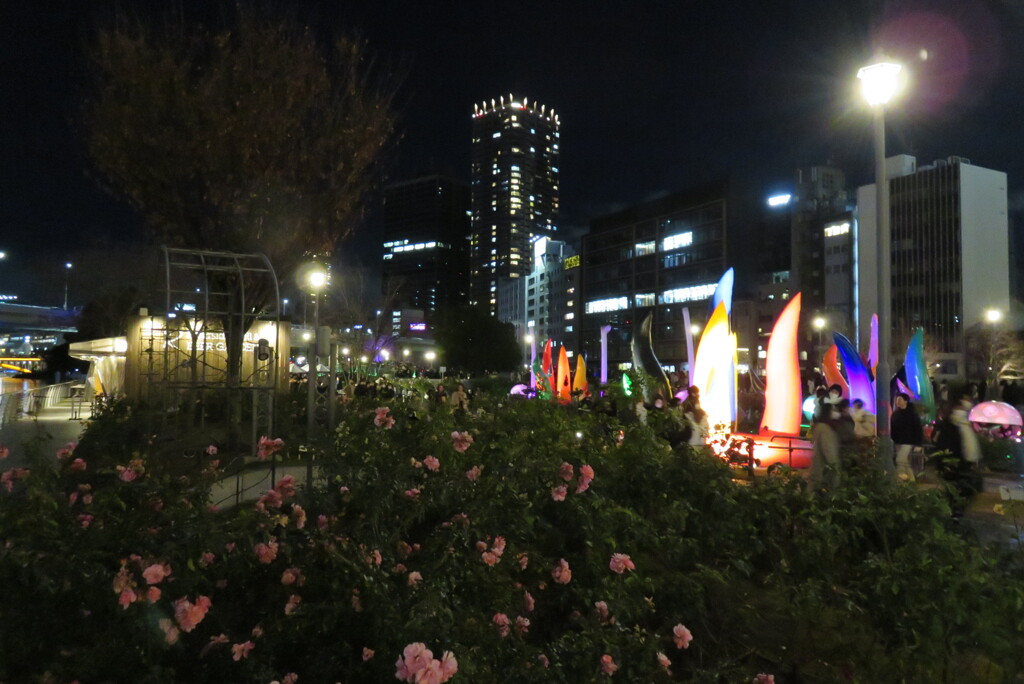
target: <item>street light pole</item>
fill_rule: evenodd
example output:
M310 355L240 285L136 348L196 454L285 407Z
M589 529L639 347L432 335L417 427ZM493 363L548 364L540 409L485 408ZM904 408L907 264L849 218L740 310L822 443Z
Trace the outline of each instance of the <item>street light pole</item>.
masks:
M72 266L72 262L65 262L65 277L64 300L63 309L67 310L68 306L69 284L69 276Z
M877 309L879 318L878 329L878 360L875 378L876 392L876 421L878 454L881 465L888 472L894 472L893 447L891 436L891 402L890 391L891 371L890 367L892 316L890 210L889 186L885 168L885 106L897 90L901 65L881 61L861 69L858 73L865 97L873 110L876 201L876 226L877 230L876 255L878 272Z

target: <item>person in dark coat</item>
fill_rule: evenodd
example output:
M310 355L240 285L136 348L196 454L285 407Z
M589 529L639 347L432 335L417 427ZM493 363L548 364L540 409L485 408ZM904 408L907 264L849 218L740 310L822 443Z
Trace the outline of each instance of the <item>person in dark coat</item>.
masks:
M921 422L916 410L906 393L899 393L896 398L895 407L891 419L891 434L895 447L895 466L897 478L907 481L915 481L915 475L910 465L909 458L912 451L923 443L923 432Z

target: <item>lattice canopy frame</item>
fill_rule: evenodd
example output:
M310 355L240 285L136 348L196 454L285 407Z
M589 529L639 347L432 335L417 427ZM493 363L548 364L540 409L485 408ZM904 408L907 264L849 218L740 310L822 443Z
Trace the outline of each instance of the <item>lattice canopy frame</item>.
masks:
M165 313L162 319L155 317L141 329L143 348L152 354L149 366L150 382L173 388L273 388L277 380L277 358L282 345L279 284L274 269L265 255L179 249L163 247L162 254L164 277Z

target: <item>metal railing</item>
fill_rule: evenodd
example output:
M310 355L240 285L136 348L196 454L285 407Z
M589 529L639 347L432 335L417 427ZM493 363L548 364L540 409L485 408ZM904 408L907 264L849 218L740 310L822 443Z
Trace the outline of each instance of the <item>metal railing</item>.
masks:
M84 388L80 383L66 382L32 389L24 391L0 394L0 428L12 422L25 418L36 418L43 409L55 407L70 397L72 401L72 409L76 416L80 415L82 407L86 400L84 391L76 391Z

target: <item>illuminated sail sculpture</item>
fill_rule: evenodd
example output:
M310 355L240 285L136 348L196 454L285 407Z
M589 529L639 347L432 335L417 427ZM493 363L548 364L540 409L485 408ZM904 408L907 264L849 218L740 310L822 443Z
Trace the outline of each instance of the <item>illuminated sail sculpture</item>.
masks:
M876 377L879 356L878 327L878 317L875 313L871 318L869 348L868 359L868 364L870 368L872 377Z
M801 299L801 294L797 293L783 311L775 325L768 344L766 367L766 389L765 408L760 431L799 435L801 412L801 389L797 341Z
M729 268L725 272L716 286L710 305L710 314L712 314L719 304L725 303L726 315L731 315L732 296L735 277L734 268Z
M848 399L852 398L850 394L850 388L846 380L843 376L838 365L838 347L834 343L826 352L823 359L823 369L826 381L830 387L834 385L839 385L841 389L841 396Z
M863 400L865 410L873 414L875 413L875 391L872 376L856 348L851 341L840 333L834 332L833 337L841 358L849 385L849 397L851 401L857 399Z
M923 328L917 328L908 346L905 358L904 368L909 388L916 397L920 406L925 409L925 416L928 421L934 420L936 412L935 398L924 358L923 339Z
M565 402L569 401L571 397L571 372L566 349L563 345L560 349L556 376L557 386L557 397L560 401Z
M713 427L722 424L730 425L733 421L736 409L735 376L736 337L730 333L725 301L716 307L701 336L697 351L691 383L700 389L701 406L708 415L709 424Z
M573 392L578 392L580 397L589 396L588 383L586 373L586 364L582 354L577 356L576 368L573 380L572 388Z
M660 396L667 401L671 396L671 385L653 350L651 331L653 320L653 313L648 313L634 333L631 342L631 349L634 368L638 369L650 377L652 381L644 384L644 401L649 404L653 403L656 397Z

